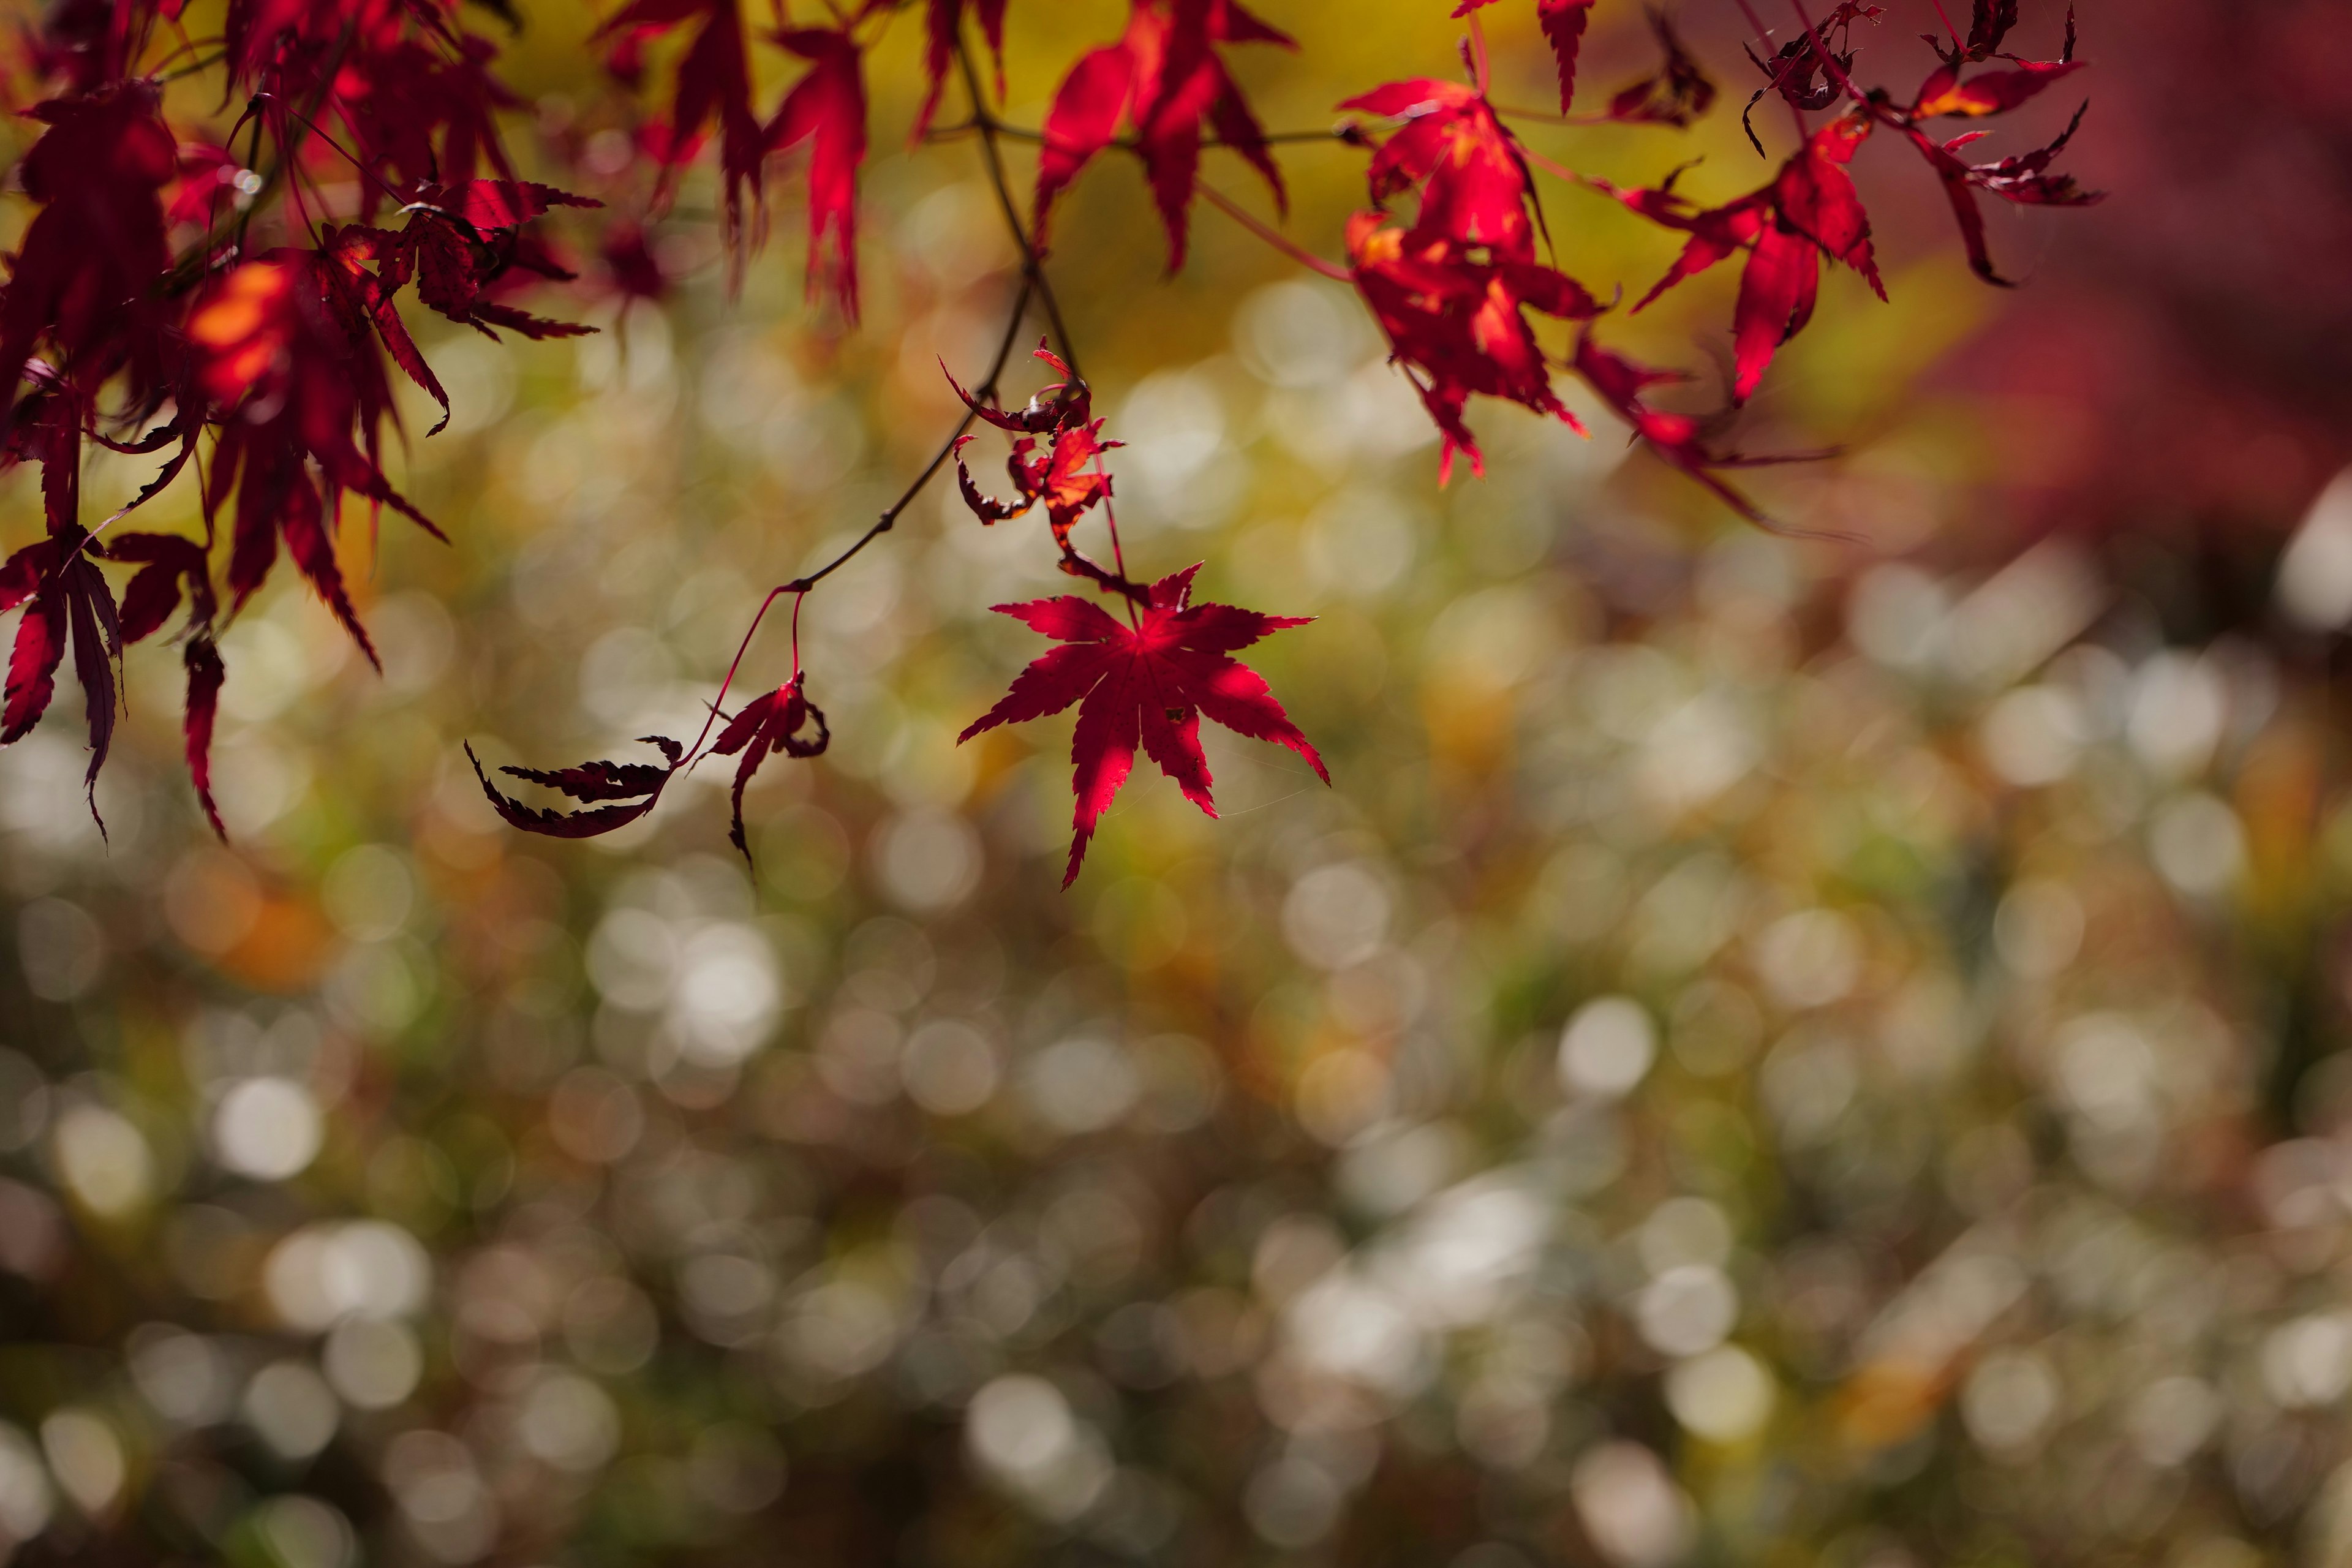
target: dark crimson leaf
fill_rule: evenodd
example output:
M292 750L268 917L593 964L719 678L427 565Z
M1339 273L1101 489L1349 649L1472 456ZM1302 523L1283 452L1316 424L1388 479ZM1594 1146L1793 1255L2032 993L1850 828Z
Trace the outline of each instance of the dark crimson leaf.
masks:
M803 760L822 754L829 745L830 732L824 712L805 699L803 676L796 674L790 681L746 704L724 729L710 749L715 755L741 754L731 787L730 843L751 862L742 814L742 796L764 758L778 752ZM800 731L813 724L814 733L804 736Z
M1646 15L1664 53L1659 70L1619 90L1612 99L1606 111L1609 119L1628 123L1653 123L1684 127L1706 112L1717 98L1717 89L1682 43L1667 16L1653 8Z
M666 736L642 737L663 752L668 765L624 764L600 760L561 770L541 771L507 767L501 771L528 781L546 784L579 800L614 802L571 813L530 807L504 795L492 784L469 743L464 748L488 799L504 820L520 830L559 838L582 838L598 836L635 821L651 810L679 765L684 749Z

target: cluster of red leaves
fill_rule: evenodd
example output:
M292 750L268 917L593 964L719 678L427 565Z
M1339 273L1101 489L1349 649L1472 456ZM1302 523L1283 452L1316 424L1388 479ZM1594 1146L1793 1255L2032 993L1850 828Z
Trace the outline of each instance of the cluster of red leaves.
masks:
M1062 375L1018 411L1003 411L949 380L973 416L1014 437L1008 465L1018 500L1003 503L981 493L961 457L968 434L953 443L962 497L983 525L1007 521L1043 504L1061 569L1119 600L1125 623L1076 594L992 607L1060 643L1022 671L1003 699L960 734L960 742L1000 725L1045 717L1079 705L1073 742L1074 834L1063 886L1076 879L1097 825L1130 773L1138 746L1206 814L1214 817L1211 774L1198 736L1203 716L1241 734L1290 747L1328 784L1324 763L1258 675L1229 656L1275 631L1305 625L1311 617L1270 616L1224 605L1190 603L1197 564L1147 584L1126 576L1101 454L1121 444L1103 439L1087 389L1060 357L1041 347L1034 355ZM1104 514L1117 564L1108 569L1077 549L1072 530L1097 507Z
M584 330L530 316L504 300L521 279L571 276L520 230L553 205L596 205L514 178L494 117L517 102L488 71L494 46L458 26L454 0L229 0L216 40L190 39L171 0L66 0L34 42L31 64L58 88L28 111L44 128L18 171L34 210L0 293L0 464L41 467L45 535L0 564L0 608L25 607L11 649L0 742L25 734L49 707L68 649L85 699L92 788L112 738L122 646L159 634L182 609L187 764L201 805L216 830L208 752L225 671L216 636L267 578L281 549L372 660L374 655L344 582L334 537L346 495L434 526L387 479L383 437L397 424L390 374L394 366L447 409L448 399L404 325L398 295L474 329L543 337ZM207 48L243 114L217 137L166 121L163 82L182 59ZM163 460L130 505L97 522L83 515L79 474L87 442ZM111 524L176 479L210 439L200 496L205 537L110 532ZM119 601L104 567L131 570ZM396 228L373 221L395 208Z
M499 125L520 102L493 74L496 46L459 25L456 0L227 0L216 39L189 38L178 0L58 0L28 60L57 89L28 111L45 128L18 170L32 213L0 297L0 465L40 465L44 536L0 562L0 611L21 609L0 703L0 743L25 734L51 704L68 651L85 699L92 787L112 739L121 649L180 620L189 773L215 828L208 752L224 669L218 637L284 554L373 662L335 542L346 497L439 532L386 475L397 373L449 414L450 398L407 329L404 308L484 331L547 339L586 330L520 309L520 289L574 276L530 227L555 208L600 204L518 177ZM1941 140L1929 124L2007 114L2074 71L2073 16L2055 60L2007 53L2019 0L1976 0L1968 36L1930 40L1939 63L1908 96L1854 85L1852 32L1883 9L1846 0L1749 57L1797 124L1797 144L1768 184L1716 206L1576 175L1528 152L1488 93L1481 0L1461 0L1473 79L1402 79L1346 100L1339 142L1368 150L1368 206L1346 225L1347 266L1318 261L1211 190L1211 200L1359 292L1444 439L1439 473L1484 460L1466 417L1472 397L1501 398L1582 429L1557 384L1572 377L1654 455L1759 524L1768 519L1723 473L1753 463L1717 442L1784 342L1811 320L1825 257L1880 287L1867 216L1847 165L1881 127L1911 142L1948 195L1973 268L1996 283L1979 199L2069 206L2097 199L2052 167L2075 125L2041 149L1980 163L1968 154L1981 129ZM652 167L640 212L608 225L596 244L612 293L656 298L668 286L650 236L691 162L710 147L732 276L763 233L771 161L805 152L808 294L856 318L858 178L869 147L867 68L883 28L920 8L922 85L915 137L978 131L1025 260L1020 310L1040 298L1058 325L1042 261L1063 194L1107 150L1134 153L1180 268L1205 148L1231 150L1286 204L1269 136L1227 68L1228 47L1293 40L1234 0L1132 0L1121 36L1081 54L1059 82L1041 129L1032 218L1022 224L997 161L1001 135L965 36L975 26L1003 79L1007 0L871 0L831 8L831 26L755 27L741 0L623 0L596 31L611 74L666 106L635 138ZM1118 609L1076 595L995 607L1057 641L964 736L1077 707L1070 878L1139 749L1213 816L1201 719L1321 760L1236 651L1299 621L1190 599L1194 567L1152 582L1129 576L1118 542L1102 421L1063 346L1038 353L1061 377L1018 411L998 405L992 371L927 477L952 458L963 500L984 525L1043 511L1059 565ZM1559 266L1535 183L1538 167L1589 185L1684 238L1680 258L1634 307L1742 252L1727 406L1706 418L1651 405L1653 389L1687 377L1635 363L1595 341L1609 304ZM742 653L693 744L647 736L665 761L503 771L579 803L568 813L515 802L475 768L499 815L528 832L583 837L635 822L703 755L736 757L730 839L743 849L742 794L767 756L822 753L831 731L807 695L796 637L792 678L729 715L721 709ZM1583 116L1570 114L1592 0L1532 0L1567 121L1682 127L1711 108L1717 91L1664 16L1650 15L1661 64ZM114 517L85 518L79 478L87 443L162 458L152 479ZM205 537L110 531L194 465ZM164 81L215 67L240 114L226 129L166 121ZM963 460L975 421L1009 436L1009 500L984 493ZM755 104L755 43L801 63L772 112ZM770 594L795 603L892 523L913 489L841 558ZM967 87L972 121L932 131L950 75ZM1108 563L1079 548L1075 531L1098 516L1108 532Z
M1110 145L1122 124L1129 128L1169 238L1171 272L1183 265L1204 121L1224 145L1239 153L1265 180L1280 205L1286 194L1264 132L1216 53L1216 45L1257 42L1296 47L1291 39L1230 0L1134 0L1123 37L1082 57L1059 87L1046 118L1035 192L1034 231L1042 246L1054 200L1094 157Z
M1441 477L1461 452L1479 469L1481 455L1463 416L1471 395L1495 395L1577 424L1551 385L1555 368L1575 375L1632 426L1635 438L1756 522L1767 518L1718 471L1764 461L1711 448L1702 421L1646 407L1643 390L1685 376L1640 366L1595 344L1588 324L1568 353L1547 355L1525 311L1588 322L1602 311L1592 292L1538 258L1536 241L1544 232L1528 153L1486 95L1483 52L1473 84L1418 79L1391 83L1339 105L1386 118L1397 127L1371 158L1368 184L1375 208L1349 222L1349 273L1444 437ZM1858 145L1882 124L1905 133L1928 160L1953 205L1973 269L2000 283L1987 252L1978 193L2031 205L2079 205L2098 199L2049 168L2074 125L2043 149L1979 165L1960 155L1980 131L1939 142L1920 127L1936 117L1987 118L2018 107L2076 68L2072 14L2059 60L2022 61L2000 50L2018 16L2017 0L1978 0L1969 37L1937 46L1940 64L1906 100L1853 83L1853 49L1832 44L1883 10L1848 0L1817 25L1807 18L1769 59L1749 55L1766 79L1755 97L1780 96L1802 136L1770 183L1717 207L1699 208L1671 188L1621 190L1602 180L1575 176L1653 222L1687 235L1681 257L1633 309L1739 251L1747 256L1734 315L1733 406L1753 395L1777 350L1811 321L1824 258L1854 269L1883 297L1867 214L1847 168ZM1715 97L1669 26L1653 17L1666 61L1658 73L1615 94L1601 119L1680 125ZM1538 22L1556 54L1565 112L1573 96L1578 49L1590 5L1538 0ZM1390 220L1389 204L1409 191L1418 197L1410 225ZM1962 68L1997 58L2012 64L1964 78ZM1809 130L1805 115L1843 106L1833 120ZM1465 0L1454 15L1470 16L1490 0Z

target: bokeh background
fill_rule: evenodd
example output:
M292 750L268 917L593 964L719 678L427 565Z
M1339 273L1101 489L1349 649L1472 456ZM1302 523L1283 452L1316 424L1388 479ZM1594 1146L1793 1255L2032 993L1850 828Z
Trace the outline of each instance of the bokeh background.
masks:
M1490 477L1438 489L1433 437L1354 301L1202 208L1192 267L1171 280L1132 168L1095 170L1061 214L1053 270L1112 435L1129 558L1153 574L1202 560L1205 595L1318 619L1255 660L1332 765L1327 790L1286 752L1211 736L1223 821L1139 775L1066 894L1066 720L952 743L1038 645L985 606L1059 588L1038 529L979 527L942 487L808 603L803 650L835 743L817 763L772 763L748 796L755 874L725 844L724 773L701 771L633 829L583 846L521 837L490 815L458 748L542 766L692 730L760 596L861 529L953 421L939 360L968 376L993 346L1014 278L973 145L903 146L918 81L908 22L878 57L856 330L803 306L796 174L779 165L768 245L730 300L707 189L689 184L658 245L672 291L625 306L591 262L565 307L605 330L574 344L426 343L457 413L395 475L456 542L349 530L382 678L282 579L231 630L216 777L230 844L205 834L178 770L173 654L132 649L129 733L88 816L65 715L0 756L0 1550L21 1564L2328 1564L2352 1561L2352 1058L2345 1058L2352 849L2336 634L2351 616L2352 310L2352 16L2328 0L2091 0L2077 172L2115 195L2090 212L1994 215L2013 295L1970 279L1933 185L1898 146L1861 159L1894 303L1842 276L1738 432L1750 447L1843 445L1838 461L1759 479L1777 513L1861 542L1793 544L1746 528L1621 441L1480 406ZM1312 130L1372 82L1455 68L1444 5L1265 0L1305 47L1236 57L1269 126ZM595 71L583 8L539 5L507 46L519 150L558 182L642 208L624 102ZM1546 153L1627 184L1704 153L1688 188L1717 197L1757 184L1733 8L1687 0L1680 18L1728 97L1694 133L1526 126ZM1674 247L1592 194L1548 184L1547 214L1572 271L1644 288ZM1117 30L1117 5L1013 0L1007 118L1032 125L1078 42ZM1703 370L1721 359L1727 275L1607 330L1621 347ZM1362 153L1290 146L1291 235L1334 257ZM1509 94L1540 107L1549 66L1517 2L1490 9ZM1900 0L1858 68L1908 86L1932 13ZM1647 68L1646 33L1612 0L1587 56L1602 85ZM32 538L39 508L16 480L4 542ZM2004 133L2024 147L2062 123L2072 99ZM1209 179L1264 207L1245 172L1212 157ZM2022 46L2048 53L2059 19L2032 7ZM141 476L102 460L94 497ZM194 527L185 487L153 510Z

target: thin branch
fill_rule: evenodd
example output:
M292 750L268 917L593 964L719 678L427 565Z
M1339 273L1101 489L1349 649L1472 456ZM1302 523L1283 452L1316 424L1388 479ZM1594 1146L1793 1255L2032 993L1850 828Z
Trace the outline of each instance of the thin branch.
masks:
M1075 377L1084 380L1075 345L1042 264L1038 237L1023 221L1014 204L997 138L999 132L993 118L987 113L976 69L967 45L959 37L956 57L973 106L973 121L980 130L984 164L1012 237L1022 252L1024 275L1044 308L1064 358Z
M1769 60L1778 53L1772 44L1772 32L1754 8L1751 0L1736 0L1737 5L1766 50L1765 59ZM1803 142L1809 132L1803 111L1793 100L1780 93L1782 74L1767 64L1768 89L1778 93L1789 108L1799 140Z
M856 556L878 535L887 532L953 455L958 441L968 432L978 415L968 408L940 448L900 495L863 534L819 569L790 581L777 591L806 592ZM985 403L995 397L1034 291L1032 282L1024 279L988 373L971 392L974 402Z

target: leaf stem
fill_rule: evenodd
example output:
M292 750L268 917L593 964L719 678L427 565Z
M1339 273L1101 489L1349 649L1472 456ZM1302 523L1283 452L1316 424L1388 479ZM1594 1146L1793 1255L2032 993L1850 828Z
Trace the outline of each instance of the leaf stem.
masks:
M1297 262L1333 280L1353 285L1354 275L1350 270L1314 254L1270 226L1221 192L1204 183L1195 183L1198 194L1261 239Z

